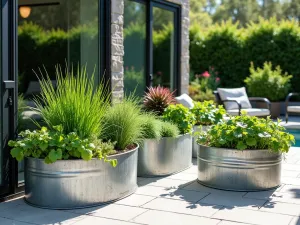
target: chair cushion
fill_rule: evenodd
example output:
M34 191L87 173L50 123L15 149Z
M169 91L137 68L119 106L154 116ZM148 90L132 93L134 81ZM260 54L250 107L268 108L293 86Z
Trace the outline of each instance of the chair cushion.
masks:
M175 98L177 102L177 103L181 104L186 107L190 109L194 107L194 104L192 98L190 98L190 96L186 94L183 94L177 97L175 97Z
M241 87L243 88L218 88L217 90L219 94L222 101L227 100L237 100L241 103L242 109L252 108L246 92L245 87ZM224 103L226 110L238 109L238 105L234 102L226 102Z
M288 112L293 112L300 113L300 106L288 106L287 109Z
M251 108L247 108L249 109L244 109L242 110L247 112L247 115L252 116L268 116L270 115L270 111L269 109L265 109ZM239 111L238 109L233 109L231 110L227 110L227 113L230 115L237 116Z

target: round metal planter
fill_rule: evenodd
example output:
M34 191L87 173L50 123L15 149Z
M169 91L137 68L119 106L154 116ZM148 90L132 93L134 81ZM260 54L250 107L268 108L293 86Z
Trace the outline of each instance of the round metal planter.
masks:
M52 164L45 164L42 159L28 158L25 159L25 199L28 203L38 207L54 209L69 209L89 207L117 200L125 197L135 192L137 188L137 168L138 148L124 153L108 157L118 160L118 164L115 168L102 160L94 159L90 161L79 160L60 160Z
M195 137L195 133L201 132L205 132L211 127L209 126L194 126L193 129L193 134L194 132L193 139L193 145L192 156L193 158L197 158L197 154L199 146L197 142L197 137L198 139L197 134Z
M266 190L278 187L281 183L281 169L282 153L273 153L268 150L245 150L243 151L231 149L209 147L200 145L198 152L198 182L204 185L215 188L227 190L242 191L255 191Z
M146 139L141 147L140 147L138 159L138 176L144 176L148 177L155 176L163 176L168 175L179 172L191 166L192 164L191 160L192 156L192 139L191 135L187 134L186 135L182 135L175 138L163 138L159 140L150 139Z

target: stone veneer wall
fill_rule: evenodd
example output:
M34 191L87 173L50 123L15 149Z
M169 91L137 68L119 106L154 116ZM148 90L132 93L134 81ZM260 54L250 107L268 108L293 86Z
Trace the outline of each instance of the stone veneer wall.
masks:
M123 95L123 86L124 88L123 79L124 74L123 61L124 52L123 37L123 29L124 0L111 0L111 59L111 79L113 90L113 100L117 100L122 99ZM181 56L180 60L181 66L181 93L188 93L189 75L189 0L166 0L181 5L181 33Z

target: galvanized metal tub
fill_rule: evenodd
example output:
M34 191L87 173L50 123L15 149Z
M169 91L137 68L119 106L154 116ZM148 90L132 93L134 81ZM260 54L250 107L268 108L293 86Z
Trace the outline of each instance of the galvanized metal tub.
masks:
M25 159L25 201L29 204L44 208L59 209L69 209L89 207L117 200L125 197L135 192L137 188L137 168L138 148L124 153L108 157L118 160L118 164L115 168L102 160L94 159L90 161L79 160L60 160L52 164L45 164L42 159L28 158Z
M138 162L138 176L144 176L148 177L155 176L163 176L168 175L179 172L185 169L190 167L192 164L192 139L191 135L187 134L186 135L182 135L175 138L163 138L159 140L150 139L146 139L141 146L139 151Z
M198 152L198 182L204 185L215 188L227 190L242 191L255 191L266 190L278 187L281 183L281 169L282 153L273 153L268 150L245 150L243 151L231 149L209 147L200 145Z
M193 129L193 149L192 156L193 158L197 158L197 154L199 146L197 142L198 136L195 134L201 132L205 132L211 127L209 126L203 126L199 125L201 126L194 126Z

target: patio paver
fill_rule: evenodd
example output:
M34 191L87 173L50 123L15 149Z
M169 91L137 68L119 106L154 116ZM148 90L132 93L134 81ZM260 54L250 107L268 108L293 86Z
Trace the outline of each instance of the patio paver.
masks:
M126 198L114 203L92 208L71 210L50 210L37 208L27 205L22 199L18 199L3 203L0 203L0 225L44 225L48 224L71 225L131 225L138 224L165 225L169 224L178 225L184 224L189 225L199 224L210 225L300 225L300 176L300 166L297 161L290 158L300 158L300 148L292 148L286 157L286 161L283 161L282 186L274 190L259 192L238 192L224 191L210 188L202 185L195 181L197 174L197 167L194 159L194 165L190 168L177 174L166 177L154 178L138 178L139 187L136 193Z
M289 225L289 224L293 218L294 217L286 215L271 213L264 212L249 210L235 208L231 208L233 209L224 209L217 212L213 217L213 218L218 219L228 220L237 222L254 224L259 225L266 225L270 224L275 225Z
M168 225L166 224L178 225L182 225L183 223L189 225L201 225L199 224L208 225L216 225L220 223L220 220L212 219L201 217L188 215L184 215L175 213L166 212L153 210L150 210L145 213L137 217L132 221L145 224L155 225L157 224Z

